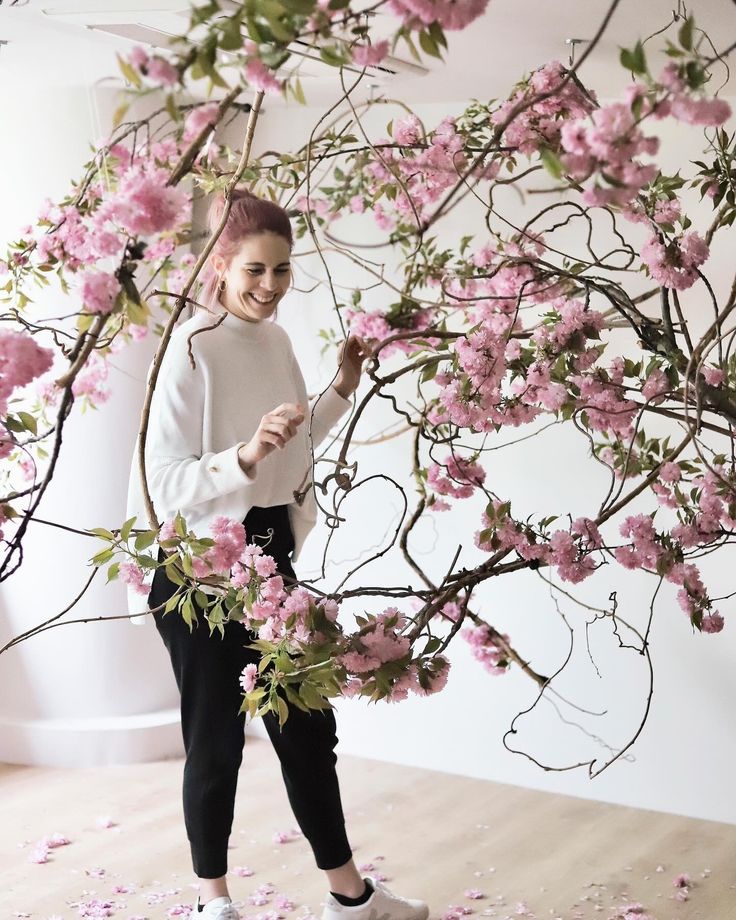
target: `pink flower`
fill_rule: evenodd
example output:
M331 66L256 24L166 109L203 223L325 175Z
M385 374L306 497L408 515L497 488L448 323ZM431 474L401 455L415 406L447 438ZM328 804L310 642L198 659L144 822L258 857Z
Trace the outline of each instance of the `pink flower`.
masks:
M143 166L136 165L127 169L120 179L117 191L106 205L110 218L120 223L130 235L148 235L175 229L188 218L189 197L182 188L166 186L168 171L149 163Z
M141 567L135 563L129 562L125 562L120 565L119 571L121 580L135 590L136 593L143 595L148 595L150 591L150 585L145 583L146 574Z
M394 121L392 131L395 141L402 146L409 146L418 143L423 133L421 123L417 116L412 113L405 117Z
M358 66L365 67L379 64L388 54L389 46L388 40L382 40L370 45L357 45L352 48L352 60Z
M721 632L724 626L724 618L716 611L706 614L702 617L701 626L701 630L702 632L711 634Z
M266 92L280 92L283 85L283 81L278 80L274 75L260 59L256 58L252 58L246 65L245 70L245 77L247 81L254 89Z
M85 306L89 312L101 314L109 314L114 308L116 298L121 289L120 283L114 275L104 272L89 272L82 275L82 298Z
M665 245L656 234L643 245L641 252L641 260L647 268L651 277L662 286L682 290L690 288L698 278L697 268L705 262L709 255L709 247L696 232L690 231L675 239Z
M485 10L488 0L390 0L386 7L389 11L402 18L405 26L412 29L419 29L436 21L446 30L459 30L464 28L481 15Z
M108 367L104 360L95 353L93 353L87 364L77 376L72 386L72 391L75 396L86 396L93 405L103 404L109 397L109 390L105 388L104 384L108 376Z
M245 666L242 671L240 677L240 684L244 692L249 693L254 689L258 674L258 670L255 664L252 663Z
M670 113L674 118L692 125L713 126L719 126L731 117L731 107L726 100L714 98L697 100L684 94L676 96L671 102Z
M233 874L242 877L250 877L254 875L253 870L247 867L243 866L236 866L231 870Z
M212 125L216 122L219 105L213 102L197 106L190 111L185 120L183 139L188 141L199 135L206 126Z
M163 58L157 57L152 57L146 65L147 76L154 82L160 85L166 85L170 86L179 82L179 73L176 68Z
M138 45L131 50L128 56L129 62L137 69L141 69L147 66L149 59L149 55L143 46Z
M704 366L701 371L704 378L709 385L714 386L720 386L725 382L726 375L723 369Z

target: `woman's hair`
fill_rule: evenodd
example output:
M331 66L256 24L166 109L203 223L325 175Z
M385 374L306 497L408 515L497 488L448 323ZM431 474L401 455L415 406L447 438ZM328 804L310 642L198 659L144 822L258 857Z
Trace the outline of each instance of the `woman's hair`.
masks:
M221 255L229 265L245 238L268 230L281 236L288 242L290 250L293 246L293 235L290 220L286 210L272 201L258 197L246 189L233 189L231 195L231 207L227 221L209 256L201 272L203 286L198 300L209 309L217 301L218 276L211 264L212 255ZM225 207L225 198L223 193L219 191L213 198L208 209L207 222L209 233L213 233L219 224Z

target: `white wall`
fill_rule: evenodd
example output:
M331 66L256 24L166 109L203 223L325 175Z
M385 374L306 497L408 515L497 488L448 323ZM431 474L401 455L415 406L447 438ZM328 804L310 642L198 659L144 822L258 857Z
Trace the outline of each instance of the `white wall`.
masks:
M526 786L736 823L736 806L730 793L731 765L736 753L732 721L734 633L731 622L720 636L694 635L666 585L655 615L651 646L655 672L655 693L649 720L628 761L620 761L592 783L583 771L547 774L521 756L508 753L500 742L514 715L532 704L537 687L515 669L506 677L490 678L471 657L462 639L452 645L452 675L447 690L437 697L394 705L344 701L338 705L341 751ZM123 729L122 752L96 739L99 720L150 717L176 706L176 690L166 654L152 626L140 629L122 623L58 628L0 657L1 759L15 759L22 739L33 738L37 748L23 755L38 762L48 748L39 725L53 723L68 749L80 748L80 736L93 737L88 762L151 756L151 744L135 753ZM114 361L113 398L99 413L71 420L59 472L43 508L45 518L87 527L120 520L149 344L144 343ZM45 196L60 197L87 156L87 138L94 137L85 92L44 87L31 100L6 98L0 103L5 124L24 124L24 145L6 145L2 154L4 208L0 220L3 240L27 222ZM556 428L537 441L488 455L489 484L524 513L590 512L602 486L574 435ZM646 669L641 656L617 651L608 625L595 627L590 640L601 679L585 659L583 615L567 600L561 606L575 632L574 665L557 687L562 695L591 710L608 710L606 718L584 720L586 728L615 746L628 738L637 726L645 697ZM1 641L67 602L81 582L90 551L86 542L34 525L23 571L3 587ZM517 650L545 674L560 666L570 640L542 581L526 572L487 584L475 594L475 609L511 636ZM357 558L390 535L402 506L399 493L384 481L356 491L342 506L349 520L329 546L326 588L335 587ZM481 556L471 543L481 505L460 502L453 512L426 518L414 533L411 548L436 578L446 571L458 542L464 544L460 562L472 566ZM541 703L536 715L520 720L513 744L556 766L606 755L594 740L562 723L550 704ZM325 288L308 298L293 293L280 309L280 321L291 333L311 391L330 381L332 355L320 361L317 329L330 324L330 297ZM643 625L653 581L609 566L577 594L602 607L611 588L619 590L620 613ZM287 112L267 97L255 147L293 149L322 112L291 107ZM411 502L415 494L408 478L411 442L405 437L376 448L355 448L350 457L360 462L360 477L389 472L402 483ZM396 551L361 571L349 585L417 583ZM124 613L122 589L98 585L79 608L81 612ZM312 536L300 560L299 575L311 578L319 568L322 528ZM716 594L728 581L726 550L704 567ZM366 438L390 419L383 405L369 413L357 436ZM458 212L448 223L447 240L469 231L472 215ZM720 287L727 283L728 240L715 246ZM332 258L347 289L361 279L351 263ZM345 239L372 238L366 225L343 222ZM430 126L453 108L424 106L418 111ZM395 112L373 112L374 138ZM708 306L694 296L687 309L707 316ZM675 161L687 147L683 137L673 136ZM176 747L178 725L163 740ZM391 259L389 250L373 250L371 257ZM573 710L561 708L566 720L577 718ZM310 260L311 270L323 277L318 262ZM386 302L382 292L372 302Z
M135 628L125 621L60 626L17 645L0 656L0 761L23 763L84 764L158 759L181 751L177 691L165 649L153 627ZM18 238L20 227L33 222L44 198L64 198L90 155L89 142L98 139L101 124L108 124L114 100L100 87L93 96L84 89L31 83L24 94L5 93L0 101L0 121L15 128L7 134L15 139L0 151L3 207L0 217L0 241ZM119 526L124 519L128 469L137 429L142 384L152 343L142 342L111 359L109 381L112 397L96 412L81 414L79 402L65 425L64 440L56 473L37 514L39 518L77 528ZM100 547L99 541L33 522L24 541L24 565L0 589L0 644L52 616L71 603L90 574L86 562ZM105 587L102 571L80 602L64 619L127 614L124 587L117 582ZM70 312L69 303L57 289L30 294L47 316Z
M435 697L390 704L350 700L337 703L342 752L606 801L736 823L736 803L730 793L736 745L731 706L736 686L732 664L736 646L731 600L719 605L728 622L722 635L696 635L676 603L674 586L664 585L659 595L650 638L655 691L646 727L629 753L592 782L584 768L567 772L545 772L525 757L508 752L501 742L515 715L533 705L538 687L515 667L507 676L492 678L471 656L462 638L451 648L452 671L447 689ZM554 686L568 701L605 716L587 717L558 699L559 713L546 701L516 723L517 734L506 739L510 747L521 749L549 766L559 767L596 759L595 772L610 755L603 743L616 750L634 736L644 711L648 685L647 661L638 653L619 649L609 619L590 628L590 646L600 677L586 654L585 612L562 596L559 605L575 635L570 667ZM582 438L567 426L550 429L535 440L486 454L487 486L512 501L515 514L587 514L594 516L607 484L598 467L590 462ZM569 648L569 630L556 610L547 585L531 572L491 580L476 591L472 608L509 636L516 649L542 675L560 669ZM334 589L358 559L390 539L402 508L400 493L385 480L375 480L354 492L341 507L348 519L328 548L325 590ZM439 579L449 566L458 543L464 546L458 564L472 566L484 557L472 542L484 502L458 502L453 512L427 514L414 532L409 546L433 578ZM330 381L332 356L317 364L321 342L316 332L329 324L330 296L327 287L307 298L293 292L281 307L279 321L290 330L312 392ZM618 591L619 615L643 630L655 580L611 565L574 591L587 604L605 609L610 591ZM380 446L354 448L348 458L359 462L359 480L386 473L403 485L412 511L416 494L409 478L412 440L406 435ZM287 116L270 105L258 128L256 148L294 149L296 137L303 139L321 112L290 108ZM418 584L397 548L355 575L345 586ZM701 152L698 134L666 123L657 128L664 138L662 165L673 172ZM733 237L727 230L714 246L707 273L719 292L728 291ZM726 549L700 564L712 595L729 593L732 550ZM461 234L480 231L478 211L463 203L439 235L450 246ZM307 542L297 573L307 579L318 574L327 529L323 528ZM330 253L329 263L346 302L352 285L368 282L348 261ZM375 241L371 218L336 221L333 232L342 240ZM356 432L365 439L393 420L388 404L379 404ZM684 299L695 326L708 322L712 312L699 290ZM399 110L381 107L367 120L373 141L385 134L385 125ZM417 110L429 128L459 106L420 106ZM510 193L499 200L508 218L519 218L520 208ZM393 299L388 290L365 298L374 308ZM390 251L371 249L365 256L392 265ZM304 261L317 276L325 278L316 258ZM577 232L567 234L565 245L580 244ZM406 384L396 391L411 399L413 389ZM520 428L503 439L513 440L529 431ZM606 531L612 543L618 538L616 526ZM637 504L637 510L652 510L650 501ZM394 357L386 365L394 368L401 359ZM384 609L366 602L361 609ZM632 279L637 291L646 283Z

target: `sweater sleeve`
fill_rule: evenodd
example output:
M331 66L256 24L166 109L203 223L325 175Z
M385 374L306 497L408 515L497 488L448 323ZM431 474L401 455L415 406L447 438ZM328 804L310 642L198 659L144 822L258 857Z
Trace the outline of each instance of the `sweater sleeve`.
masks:
M309 413L312 417L311 429L313 443L316 448L327 436L332 428L352 406L352 401L341 396L333 386L329 386L325 392L314 396L309 402ZM306 394L306 387L303 376L288 335L284 331L293 375L300 391Z
M241 489L256 488L257 466L250 477L243 471L238 462L238 449L244 442L240 442L221 451L202 454L202 428L205 400L205 383L201 359L196 360L196 369L192 368L188 358L186 342L182 336L172 336L163 360L153 397L146 446L146 468L150 492L158 515L171 515L180 509L186 518L186 509Z

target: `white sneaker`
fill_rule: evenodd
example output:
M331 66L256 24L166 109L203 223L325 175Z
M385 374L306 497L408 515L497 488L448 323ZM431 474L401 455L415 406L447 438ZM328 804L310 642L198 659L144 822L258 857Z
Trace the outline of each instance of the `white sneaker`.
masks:
M230 897L222 896L211 900L206 903L201 911L199 909L200 901L198 897L190 916L191 920L241 920L239 912L234 906Z
M364 878L370 883L374 890L370 898L363 904L356 906L344 906L330 892L326 899L322 920L427 920L429 913L428 905L421 900L404 898L392 893L382 882L376 881L371 875Z

